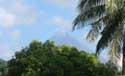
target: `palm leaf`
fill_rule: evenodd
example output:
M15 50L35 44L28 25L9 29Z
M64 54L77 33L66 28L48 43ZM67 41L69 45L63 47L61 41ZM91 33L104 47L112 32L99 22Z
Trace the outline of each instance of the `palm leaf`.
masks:
M121 10L117 11L117 13L115 15L111 16L111 17L108 21L105 28L104 28L102 32L102 36L97 45L96 50L96 54L99 54L101 49L103 49L108 46L108 45L112 40L115 35L114 34L118 26L122 23L123 19L122 16L123 18L122 13L122 11Z
M113 62L118 61L116 60L120 58L121 51L122 47L121 49L122 45L122 41L123 33L122 35L123 31L122 33L123 24L121 24L117 29L114 34L113 38L111 42L111 46L110 46L108 54L112 62L113 60Z
M85 23L86 22L90 20L92 21L93 18L93 20L96 19L96 21L98 17L99 18L103 17L103 15L105 11L105 5L101 5L93 7L92 8L84 13L80 13L76 18L74 21L73 31L75 28L75 27L79 28L84 27Z
M86 39L90 41L94 41L96 38L97 40L97 38L100 33L101 28L103 27L101 21L99 20L94 22L90 25L92 25L91 29L88 34L86 38Z
M105 0L81 0L79 5L78 6L79 10L82 12L88 9L89 9L94 6L105 4L104 1Z

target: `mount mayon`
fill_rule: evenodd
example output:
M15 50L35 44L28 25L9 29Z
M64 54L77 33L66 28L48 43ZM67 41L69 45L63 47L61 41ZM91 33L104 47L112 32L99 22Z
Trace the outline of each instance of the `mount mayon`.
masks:
M51 36L49 40L52 41L54 41L56 45L60 46L63 45L68 45L76 47L77 49L86 51L91 52L91 51L88 47L88 46L78 40L70 34L66 32L60 31L56 32L52 37Z
M89 42L89 44L83 40L84 41L80 40L82 41L78 40L76 39L78 38L73 37L72 34L66 32L60 31L56 32L52 37L51 36L49 40L52 41L54 41L57 46L66 45L68 45L73 46L82 51L90 52L91 53L95 53L93 46L92 48L93 44L92 46ZM103 62L107 62L108 61L106 55L105 57L104 55L100 57L100 60Z

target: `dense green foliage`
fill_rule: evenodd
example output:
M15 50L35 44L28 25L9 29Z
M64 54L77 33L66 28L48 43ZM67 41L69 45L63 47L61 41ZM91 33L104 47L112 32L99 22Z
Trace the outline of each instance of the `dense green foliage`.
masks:
M5 76L7 72L7 62L1 59L0 60L0 76Z
M83 51L79 51L75 48L74 47L66 46L64 45L59 47L55 46L53 42L49 41L47 41L44 43L39 42L37 41L33 41L29 46L23 49L19 52L16 53L14 58L9 61L8 64L8 68L9 68L8 72L8 76L43 76L114 76L117 72L114 67L110 64L101 64L98 60L94 54L90 54ZM108 67L109 66L111 67Z

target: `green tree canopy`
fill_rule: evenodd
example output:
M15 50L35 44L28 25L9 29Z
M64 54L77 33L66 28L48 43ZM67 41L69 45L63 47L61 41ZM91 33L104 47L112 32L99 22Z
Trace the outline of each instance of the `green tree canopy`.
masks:
M0 76L4 76L6 74L7 70L7 61L6 61L2 59L0 59Z
M47 41L44 43L42 43L38 41L34 41L30 43L29 46L28 46L15 54L15 57L8 62L9 67L9 71L8 75L11 76L23 76L21 75L28 76L112 76L116 74L116 70L115 70L111 67L106 67L106 65L99 62L99 61L94 54L91 54L83 51L79 51L77 48L69 46L64 45L59 47L54 45L54 43L55 42Z

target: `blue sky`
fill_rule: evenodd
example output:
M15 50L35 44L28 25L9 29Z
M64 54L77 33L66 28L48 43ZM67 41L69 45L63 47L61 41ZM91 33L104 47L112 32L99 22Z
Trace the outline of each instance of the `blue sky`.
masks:
M61 31L67 32L71 34L73 37L87 45L89 46L87 47L92 49L94 52L97 40L95 43L88 43L85 39L88 29L81 30L72 32L71 30L72 26L73 19L77 16L77 9L76 7L78 3L78 0L0 0L0 58L7 59L11 58L14 54L16 51L20 51L20 49L24 47L30 43L33 39L39 40L44 42L45 41L55 34L56 32Z

